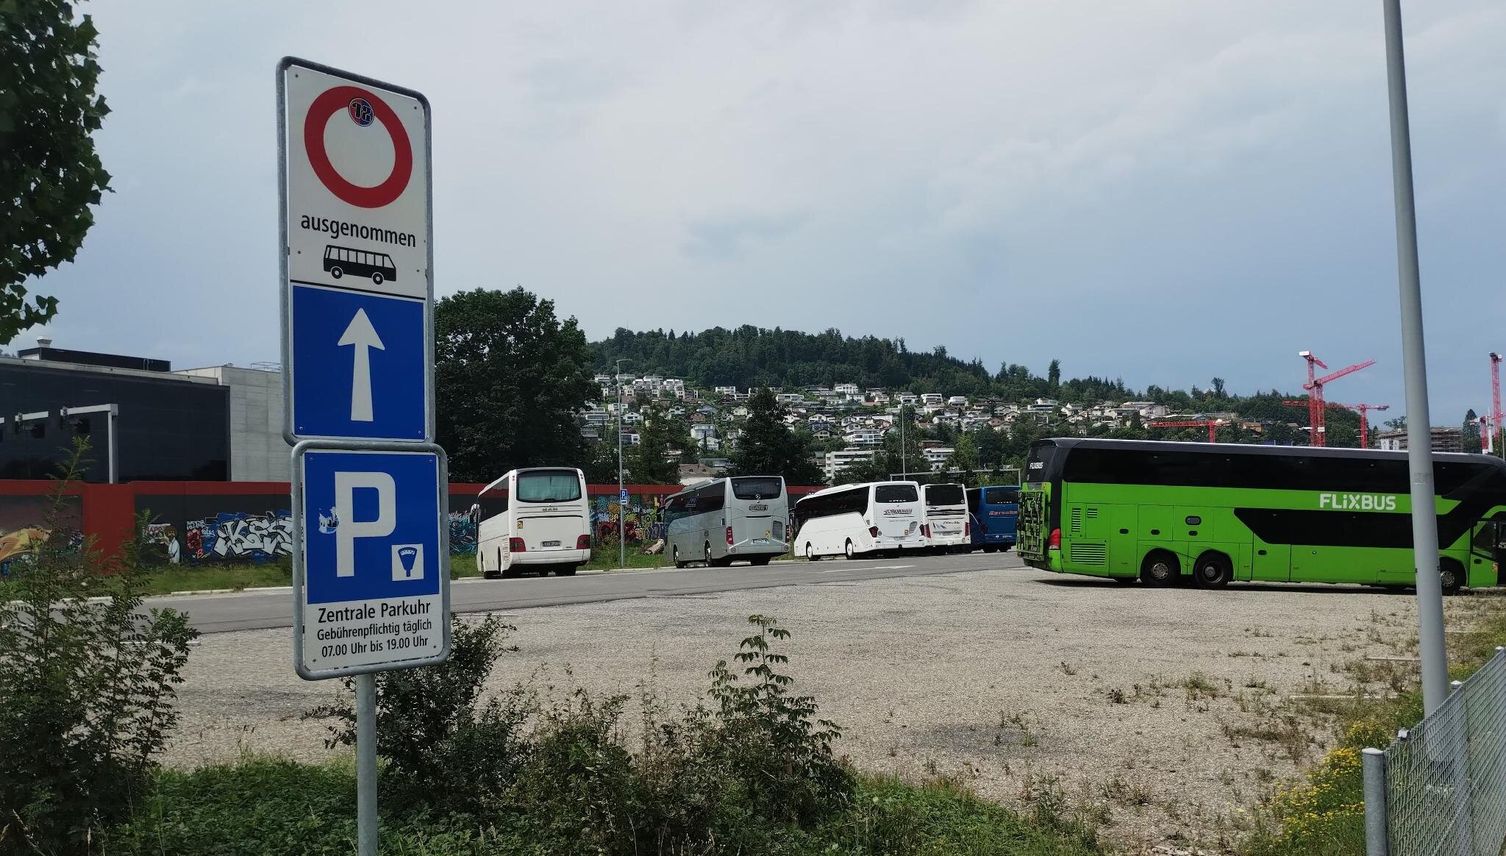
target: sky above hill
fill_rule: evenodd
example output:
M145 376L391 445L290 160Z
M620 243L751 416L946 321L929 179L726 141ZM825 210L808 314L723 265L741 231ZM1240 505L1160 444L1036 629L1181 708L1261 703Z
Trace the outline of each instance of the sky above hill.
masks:
M181 367L279 359L274 63L286 53L421 89L434 106L436 291L521 285L550 299L598 339L620 327L692 329L743 324L904 338L912 350L944 345L952 356L1045 367L1060 357L1064 375L1118 376L1133 386L1185 387L1222 376L1232 391L1297 390L1305 370L1296 352L1310 348L1335 368L1370 357L1378 364L1329 387L1332 401L1403 404L1384 52L1378 0L1269 0L1265 2L795 2L209 3L116 0L87 4L101 31L102 88L113 110L97 140L115 184L77 261L46 278L62 312L47 329L24 334L11 348L51 334L58 346L165 357ZM1421 251L1434 423L1457 424L1467 407L1488 407L1488 352L1506 347L1506 7L1497 0L1405 2Z

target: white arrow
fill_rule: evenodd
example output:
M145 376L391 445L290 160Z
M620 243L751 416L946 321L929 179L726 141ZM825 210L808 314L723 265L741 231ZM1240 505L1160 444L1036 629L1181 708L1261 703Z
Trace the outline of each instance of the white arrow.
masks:
M369 354L371 348L386 350L363 309L358 309L339 341L338 346L354 346L350 417L351 421L373 422L373 403Z

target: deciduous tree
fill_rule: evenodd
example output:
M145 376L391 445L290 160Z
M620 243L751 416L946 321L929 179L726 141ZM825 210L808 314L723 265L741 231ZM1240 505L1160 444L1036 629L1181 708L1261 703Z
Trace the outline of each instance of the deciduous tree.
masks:
M771 390L765 387L757 390L748 401L749 415L743 427L743 433L732 456L732 472L736 475L783 475L788 484L817 484L824 480L821 471L811 460L812 446L809 435L792 429L784 423L785 409L778 402Z
M94 220L89 206L98 204L110 180L96 152L92 137L108 111L104 98L95 93L100 70L95 53L97 31L90 15L75 18L74 4L60 0L24 0L20 3L0 1L0 344L11 342L20 331L52 319L57 312L57 298L33 293L27 282L74 258Z
M559 321L552 301L541 299L519 287L507 292L479 289L445 297L436 305L437 438L449 455L451 477L457 481L489 481L511 469L524 466L579 465L586 456L576 416L586 402L600 393L592 377L586 340L573 317Z

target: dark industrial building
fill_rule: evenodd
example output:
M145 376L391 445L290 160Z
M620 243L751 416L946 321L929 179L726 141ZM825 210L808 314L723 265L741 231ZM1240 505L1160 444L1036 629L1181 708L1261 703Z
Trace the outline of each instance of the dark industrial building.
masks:
M174 374L166 361L52 348L47 340L40 340L40 347L21 350L18 357L0 357L0 479L38 479L55 475L69 458L75 436L86 436L90 443L90 461L83 475L85 482L110 481L110 434L113 427L115 481L122 482L145 480L230 480L230 389L213 378Z

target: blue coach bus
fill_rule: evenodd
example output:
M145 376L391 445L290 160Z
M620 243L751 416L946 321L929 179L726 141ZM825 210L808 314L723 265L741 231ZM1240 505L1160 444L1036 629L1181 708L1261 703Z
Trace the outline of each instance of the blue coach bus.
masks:
M981 549L987 552L1008 551L1016 542L1016 531L1018 516L1019 487L1014 485L1004 486L990 486L986 485L966 491L971 524L971 546L973 550Z

